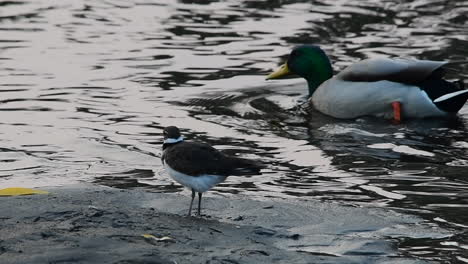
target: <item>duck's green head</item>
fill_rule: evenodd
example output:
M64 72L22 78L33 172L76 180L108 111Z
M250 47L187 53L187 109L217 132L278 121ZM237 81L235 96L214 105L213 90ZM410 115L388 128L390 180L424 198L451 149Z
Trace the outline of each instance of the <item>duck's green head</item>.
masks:
M312 45L300 45L302 46L295 47L290 54L286 63L282 65L279 69L267 76L267 80L271 79L275 79L292 74L296 74L306 79L309 86L309 95L312 95L316 88L325 81L331 78L333 74L333 72L329 58L320 47Z

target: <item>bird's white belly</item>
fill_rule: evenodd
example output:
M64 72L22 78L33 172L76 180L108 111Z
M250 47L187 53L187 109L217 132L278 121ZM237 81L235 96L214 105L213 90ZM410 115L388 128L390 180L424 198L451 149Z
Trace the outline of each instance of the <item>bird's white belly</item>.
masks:
M186 174L181 173L173 169L165 162L164 166L167 172L172 179L186 187L194 190L197 192L204 192L210 189L217 184L223 182L227 178L226 176L210 175L191 176Z
M319 87L314 93L310 100L316 109L328 115L338 118L354 118L369 115L381 117L389 119L393 118L393 111L391 103L397 101L402 104L402 118L420 118L432 116L444 116L448 114L437 108L424 91L420 90L419 87L387 81L371 82L347 82L339 80L330 79Z

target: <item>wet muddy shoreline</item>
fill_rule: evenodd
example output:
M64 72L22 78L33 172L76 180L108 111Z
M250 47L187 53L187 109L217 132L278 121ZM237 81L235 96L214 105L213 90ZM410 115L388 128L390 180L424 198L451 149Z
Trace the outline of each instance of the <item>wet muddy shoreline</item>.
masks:
M258 201L237 197L227 198L207 196L203 218L185 216L189 198L185 195L153 193L135 190L125 190L89 185L76 185L69 187L47 189L51 194L1 198L0 209L0 258L3 263L225 263L427 263L406 255L397 246L401 238L444 237L451 235L447 231L429 226L421 219L386 209L351 207L328 202L292 200L272 200Z

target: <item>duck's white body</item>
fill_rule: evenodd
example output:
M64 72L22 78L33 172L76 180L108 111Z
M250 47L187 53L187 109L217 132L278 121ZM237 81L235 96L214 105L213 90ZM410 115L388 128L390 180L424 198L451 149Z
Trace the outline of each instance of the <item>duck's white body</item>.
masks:
M349 119L367 115L381 117L387 119L392 119L394 115L391 103L397 101L403 105L402 110L402 115L409 118L440 117L446 116L450 114L439 110L426 93L418 87L390 81L366 82L351 82L340 80L335 77L325 82L319 86L310 99L314 107L322 113L338 118Z
M402 116L410 118L443 117L451 114L441 110L436 105L426 92L419 87L408 83L417 83L424 80L436 70L448 63L444 62L421 60L395 60L382 58L364 60L354 64L320 85L311 96L310 100L315 108L325 114L338 118L354 118L368 115L382 117L388 119L393 118L394 114L392 107L392 102L400 102L402 106ZM458 95L465 92L458 91ZM448 95L447 100L452 96Z

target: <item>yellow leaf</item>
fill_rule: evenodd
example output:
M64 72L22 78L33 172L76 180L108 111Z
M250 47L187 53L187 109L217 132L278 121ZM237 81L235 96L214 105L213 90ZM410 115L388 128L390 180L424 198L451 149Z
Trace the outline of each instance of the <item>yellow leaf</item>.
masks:
M11 188L0 189L0 196L12 196L23 195L42 194L47 194L50 192L39 190L30 189L28 188L13 187Z
M150 234L144 234L142 235L144 238L153 239L158 239L156 237Z

